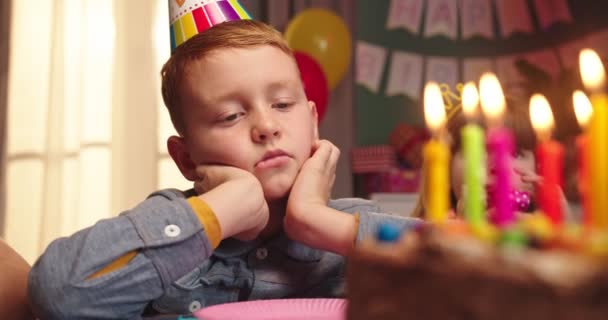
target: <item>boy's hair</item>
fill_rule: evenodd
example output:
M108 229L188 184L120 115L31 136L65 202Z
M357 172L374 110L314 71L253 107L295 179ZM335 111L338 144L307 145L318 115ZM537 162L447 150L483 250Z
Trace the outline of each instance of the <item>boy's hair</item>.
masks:
M178 133L183 136L185 128L180 97L181 84L191 62L201 59L214 51L222 49L245 48L267 45L276 47L293 58L293 53L280 33L272 27L262 22L251 20L236 20L222 23L194 36L176 48L173 54L164 65L161 71L162 85L162 97L170 115L171 120Z

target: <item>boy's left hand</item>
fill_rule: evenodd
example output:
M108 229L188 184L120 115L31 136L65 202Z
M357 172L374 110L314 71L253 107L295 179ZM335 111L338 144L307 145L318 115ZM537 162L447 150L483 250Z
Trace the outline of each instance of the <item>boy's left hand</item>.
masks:
M356 233L356 222L353 215L332 209L327 205L335 178L335 172L340 152L338 148L327 140L319 140L313 148L313 154L303 165L295 181L289 196L286 213L283 224L287 236L291 239L319 249L327 250L345 255L352 246Z
M336 165L340 155L340 151L337 147L327 140L318 140L313 147L312 156L306 161L305 161L297 176L289 196L287 214L291 211L298 211L302 207L312 205L326 205L330 196L335 178Z

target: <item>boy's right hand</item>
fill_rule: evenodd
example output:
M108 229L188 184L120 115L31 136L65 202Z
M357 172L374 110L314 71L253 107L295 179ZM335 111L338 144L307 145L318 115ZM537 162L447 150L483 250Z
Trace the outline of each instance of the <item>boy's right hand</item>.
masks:
M249 172L235 167L219 165L199 165L196 170L199 178L194 184L195 190L201 199L213 210L220 225L222 235L222 239L232 237L245 241L254 239L265 227L269 218L269 210L266 202L261 184L255 176Z

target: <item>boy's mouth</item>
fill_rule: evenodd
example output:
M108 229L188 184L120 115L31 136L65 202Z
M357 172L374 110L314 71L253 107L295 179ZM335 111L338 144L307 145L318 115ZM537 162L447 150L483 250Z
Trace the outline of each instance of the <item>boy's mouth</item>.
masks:
M279 149L266 152L262 159L255 164L255 168L262 169L276 167L281 166L286 163L290 159L290 155L284 151Z

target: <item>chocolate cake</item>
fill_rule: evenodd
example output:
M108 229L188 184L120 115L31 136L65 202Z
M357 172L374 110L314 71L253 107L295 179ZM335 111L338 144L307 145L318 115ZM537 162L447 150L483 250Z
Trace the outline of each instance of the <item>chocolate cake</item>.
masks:
M347 295L349 302L347 316L348 320L369 319L397 319L486 320L515 319L519 320L560 319L608 319L608 270L603 260L569 250L495 245L465 234L454 234L432 227L424 231L412 233L395 243L383 243L370 239L362 244L350 255L347 267Z

